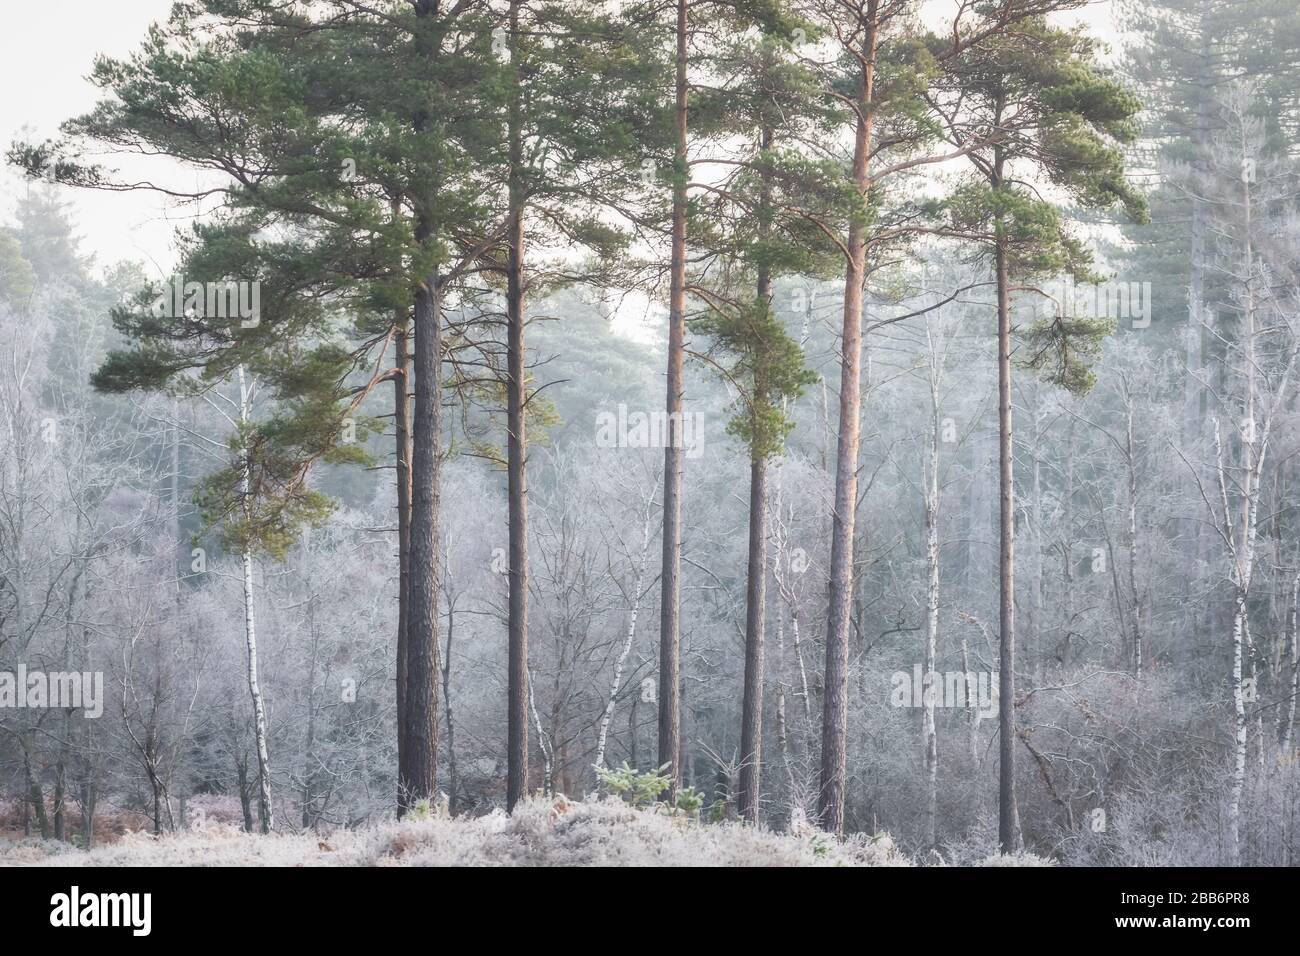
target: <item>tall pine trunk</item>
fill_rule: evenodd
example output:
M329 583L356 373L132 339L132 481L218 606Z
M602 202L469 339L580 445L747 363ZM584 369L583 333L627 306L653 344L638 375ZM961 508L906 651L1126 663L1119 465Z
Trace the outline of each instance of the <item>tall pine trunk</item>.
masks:
M398 613L396 652L396 714L398 738L398 762L400 767L405 749L408 627L410 597L409 589L411 479L410 386L410 329L404 309L399 315L396 336L396 367L394 379L395 461L396 474L399 575Z
M843 833L846 779L849 620L852 600L853 551L857 482L857 463L860 437L862 320L867 244L867 224L857 218L850 224L844 294L841 357L840 409L831 548L820 780L818 811L821 826L830 833ZM861 82L855 104L857 115L852 177L859 193L865 197L869 189L869 155L873 123L871 108L878 27L878 0L869 0L864 21L866 28L859 55L862 62Z
M999 489L1000 509L999 547L999 633L1000 637L999 686L999 844L1002 853L1014 853L1019 847L1019 826L1015 792L1015 680L1014 501L1010 287L1007 242L1003 220L996 223L995 250L998 338ZM994 167L994 188L1003 188L1003 151L997 149Z
M751 457L746 634L741 743L741 763L739 777L738 811L744 820L757 825L759 818L763 700L764 628L767 558L766 486L768 465L766 457L760 455Z
M759 822L761 786L761 765L768 524L766 494L768 462L764 448L751 454L745 655L738 803L738 811L742 819L754 824ZM760 236L765 242L770 235L771 201L771 174L765 160L761 173L761 189L758 213ZM759 264L755 298L761 307L770 309L773 294L771 267L766 262ZM770 397L756 370L752 408L766 407ZM774 131L766 126L760 134L760 147L765 156L773 147ZM755 427L753 440L757 441L759 429Z
M689 170L687 154L688 108L687 66L689 0L677 0L675 78L675 143L671 231L669 334L666 386L666 408L669 423L665 455L661 588L660 671L658 729L658 762L664 766L674 792L681 782L680 711L680 628L681 500L683 473L682 425L684 382L687 182Z
M399 812L433 796L436 784L438 708L437 665L438 647L438 538L441 425L441 278L436 270L420 285L415 302L415 345L413 359L415 386L411 465L412 479L406 669L405 744L399 769Z
M443 279L437 264L419 281L415 294L412 369L414 380L414 405L411 426L410 478L411 482L410 536L403 748L399 761L399 816L418 802L432 800L436 787L438 716L438 654L439 532L442 406L441 401L441 323ZM427 206L431 196L418 198L414 238L420 249L428 250L438 242ZM416 0L415 11L420 18L438 15L436 0ZM417 132L425 129L431 117L421 112L414 121ZM424 49L429 58L437 57L436 49Z
M528 715L529 686L528 653L528 525L526 471L526 386L524 325L524 203L521 82L521 55L516 42L511 54L514 75L508 125L510 167L507 278L508 367L507 425L508 517L509 539L508 649L507 807L511 812L528 787L529 732ZM517 41L519 0L513 0L509 11L512 42Z
M398 763L400 768L405 749L407 676L407 650L410 597L409 590L411 481L411 403L410 315L407 307L402 307L396 312L394 391L395 468L396 478L399 579L395 685ZM401 200L393 200L392 211L395 219L402 214Z

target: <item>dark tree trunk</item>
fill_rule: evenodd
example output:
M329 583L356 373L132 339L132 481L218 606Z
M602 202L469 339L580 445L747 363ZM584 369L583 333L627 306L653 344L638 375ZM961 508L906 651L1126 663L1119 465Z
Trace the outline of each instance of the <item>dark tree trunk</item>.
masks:
M738 811L743 820L756 824L759 820L763 702L764 628L767 545L766 496L767 458L753 457L751 464L745 666L742 710L741 763L739 778Z
M436 270L420 285L415 304L415 344L413 362L415 389L411 467L412 476L405 716L405 745L399 770L399 813L433 797L436 785L438 702L437 669L438 643L437 599L439 570L438 538L441 424L441 280Z
M998 341L1000 549L999 554L1000 631L999 716L999 844L1003 853L1012 853L1019 848L1019 828L1015 794L1015 675L1014 512L1010 284L1005 235L1000 220L996 227L995 260L997 292ZM1003 162L1001 150L997 150L994 171L994 186L1001 189Z
M254 832L254 824L251 793L249 785L247 758L241 755L236 760L237 781L245 831L250 833Z
M509 540L508 658L507 810L512 811L520 798L526 796L528 787L529 737L528 705L529 695L528 646L528 526L526 468L526 397L524 281L524 202L521 82L521 54L517 47L511 53L515 73L509 120L510 181L509 186L510 212L507 271L508 366L507 426L508 516ZM510 9L511 38L518 37L519 0L513 0Z
M455 600L449 598L448 603L447 636L445 656L442 663L442 688L446 722L446 742L448 773L448 812L454 815L458 809L458 795L460 787L454 740L454 724L450 693L450 671L453 648L455 616Z
M162 794L162 784L155 771L151 770L149 776L152 793L153 812L152 816L153 834L159 837L162 833L161 817Z
M658 762L666 768L672 791L681 784L680 735L680 626L681 496L683 476L682 420L684 387L686 234L688 95L687 78L688 0L677 0L675 104L676 138L673 177L672 229L668 359L666 386L666 408L669 423L665 457L664 515L662 536L661 613L658 739Z
M88 776L81 789L82 817L82 849L89 850L93 848L95 843L94 831L93 827L95 810L97 802L97 788L94 779Z
M24 768L28 790L27 801L35 817L42 839L50 839L50 825L43 797L43 792L40 784L33 772L30 752L31 742L30 733L24 743ZM24 833L30 835L30 826L27 822L28 818L25 811L24 816Z
M438 715L438 659L439 529L441 449L442 274L438 264L419 280L415 293L413 325L414 341L411 370L414 381L414 405L411 423L409 556L403 727L403 745L399 765L398 816L419 802L432 800L436 787ZM430 209L434 184L429 184L430 193L416 198L414 238L421 249L432 249L442 237L436 235ZM422 19L439 14L438 0L415 0L415 14ZM439 54L431 40L434 31L427 31L417 40L426 56L433 60ZM413 122L417 131L425 131L432 117L420 111Z
M818 812L821 826L830 833L842 834L844 823L846 772L849 620L852 599L853 555L861 401L860 389L863 299L867 239L865 223L855 220L849 228L843 311L839 427L832 534L823 708L822 745ZM877 0L869 1L863 22L866 27L862 44L863 67L858 97L853 176L856 189L865 196L869 188L869 156L872 128L870 105L873 98L877 29Z
M65 841L66 837L65 789L66 777L67 743L70 732L70 723L65 713L63 736L63 740L60 746L59 756L56 764L53 797L53 830L55 840Z
M751 448L745 661L737 809L743 820L757 825L760 817L765 617L767 560L767 526L766 489L768 462L764 454L753 455ZM768 239L771 211L769 170L765 167L761 173L762 183L758 215L761 238ZM770 308L773 292L771 268L765 262L759 266L756 293L757 302ZM753 403L754 408L764 407L768 399L766 385L755 375ZM772 148L773 129L763 128L759 147L765 152Z
M398 761L400 767L405 749L407 674L407 647L408 643L411 481L410 390L410 360L409 323L405 311L399 316L396 337L396 372L394 381L395 455L399 560L398 616L396 642L396 715L398 735Z

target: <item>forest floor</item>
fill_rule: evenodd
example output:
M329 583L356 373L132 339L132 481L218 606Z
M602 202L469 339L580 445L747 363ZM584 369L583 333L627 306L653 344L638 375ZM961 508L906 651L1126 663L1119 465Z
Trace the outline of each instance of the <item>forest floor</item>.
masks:
M526 801L510 816L499 810L480 817L451 817L436 813L421 819L391 820L353 829L262 835L245 833L221 798L196 798L190 807L195 819L190 828L155 837L146 829L134 829L127 819L141 820L140 813L111 813L96 819L97 847L88 853L66 842L23 836L22 830L0 827L0 866L130 867L135 866L828 866L873 867L914 865L887 834L853 835L839 842L804 822L781 834L734 823L704 823L684 815L633 808L613 797L579 803L562 797ZM981 866L1052 866L1054 862L1028 854L969 859Z
M210 823L158 838L136 831L86 853L66 843L29 838L0 843L0 866L181 866L204 865L280 866L571 865L622 866L903 866L910 864L888 836L854 837L839 843L809 828L797 833L776 833L733 824L703 824L687 818L633 808L612 799L583 803L561 799L532 800L508 816L499 811L481 817L449 819L441 816L318 833L252 835L226 823Z

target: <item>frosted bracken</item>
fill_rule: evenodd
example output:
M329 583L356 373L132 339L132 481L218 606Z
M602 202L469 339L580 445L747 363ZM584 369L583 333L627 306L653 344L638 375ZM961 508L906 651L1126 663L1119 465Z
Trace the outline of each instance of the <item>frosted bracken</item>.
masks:
M547 866L568 865L629 866L910 866L888 835L854 837L839 844L823 835L796 836L732 824L705 824L677 815L634 809L614 800L583 803L560 799L528 801L509 816L499 810L476 818L435 816L330 833L278 834L267 837L246 833L227 824L210 825L156 838L142 831L129 834L116 843L86 853L53 841L25 840L0 848L0 865L120 866Z

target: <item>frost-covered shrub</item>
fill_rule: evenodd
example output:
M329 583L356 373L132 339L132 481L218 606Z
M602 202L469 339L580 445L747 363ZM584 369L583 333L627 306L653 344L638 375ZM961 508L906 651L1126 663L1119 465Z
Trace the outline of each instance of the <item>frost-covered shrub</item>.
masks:
M51 841L28 840L0 846L0 865L123 866L251 865L310 866L909 866L888 835L853 836L840 843L819 833L808 835L783 834L734 823L705 826L686 816L639 810L613 798L583 803L559 799L522 801L512 816L498 810L481 817L451 819L439 816L339 830L327 835L308 833L259 836L223 824L157 838L138 833L88 853Z
M1029 852L1022 851L1012 854L993 854L983 859L978 865L984 867L1051 867L1057 865L1054 861Z

